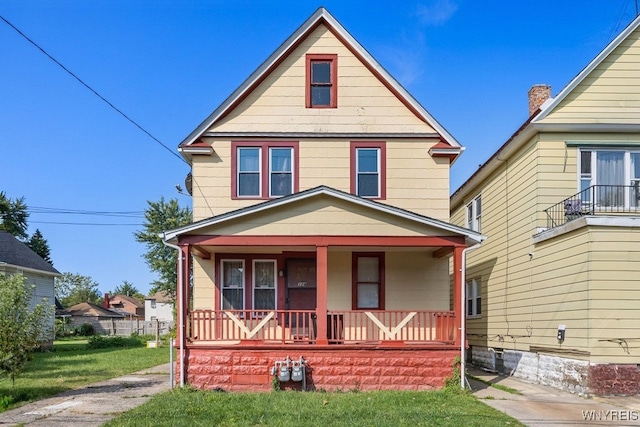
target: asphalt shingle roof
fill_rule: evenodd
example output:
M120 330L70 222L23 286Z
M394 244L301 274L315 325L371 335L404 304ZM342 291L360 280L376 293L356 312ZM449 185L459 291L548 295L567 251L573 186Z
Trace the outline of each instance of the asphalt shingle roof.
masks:
M14 236L9 233L4 231L0 231L0 264L5 263L13 266L26 268L54 274L58 275L60 272L38 255L25 244L17 240Z

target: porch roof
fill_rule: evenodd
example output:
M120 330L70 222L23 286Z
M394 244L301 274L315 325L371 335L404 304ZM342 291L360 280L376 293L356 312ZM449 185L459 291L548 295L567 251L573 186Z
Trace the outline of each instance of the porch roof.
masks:
M363 207L404 220L408 220L440 231L444 234L463 237L467 246L481 242L486 238L480 233L439 220L379 202L354 195L326 186L319 186L314 188L289 195L218 215L172 230L165 231L161 236L166 242L176 242L179 236L196 234L203 232L207 227L220 226L231 221L241 219L253 214L262 213L278 208L286 207L294 203L308 200L322 196L327 196L355 206Z

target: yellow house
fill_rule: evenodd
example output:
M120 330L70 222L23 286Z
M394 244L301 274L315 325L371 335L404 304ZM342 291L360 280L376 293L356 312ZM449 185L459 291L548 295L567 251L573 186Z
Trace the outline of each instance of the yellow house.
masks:
M530 117L510 139L451 196L452 222L486 234L488 238L480 248L468 253L466 278L468 361L501 372L582 394L640 394L640 28L640 17L636 19L616 38L553 99L549 86L537 85L530 90Z
M164 234L165 242L180 251L178 294L178 374L179 382L202 388L267 390L275 383L284 388L363 389L428 389L442 386L460 352L460 306L462 273L456 274L451 287L448 268L450 257L460 271L465 248L482 240L482 234L449 223L449 169L463 148L324 8L320 8L197 128L180 144L179 150L191 165L194 223ZM194 287L190 291L190 270Z

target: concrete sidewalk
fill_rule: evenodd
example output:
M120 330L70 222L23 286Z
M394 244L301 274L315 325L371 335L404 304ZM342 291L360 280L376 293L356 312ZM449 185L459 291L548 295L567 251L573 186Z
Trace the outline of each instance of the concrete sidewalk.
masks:
M640 426L640 396L628 397L586 398L546 386L526 382L517 378L502 376L472 368L467 370L468 374L480 380L469 379L473 394L486 404L518 420L524 424L531 427L538 426ZM513 394L496 388L486 384L486 383L497 384L517 390L521 395Z
M155 394L170 390L169 376L170 372L169 363L124 376L92 384L83 388L67 391L52 397L28 404L12 410L0 413L0 426L11 426L22 425L32 427L96 427L146 402Z

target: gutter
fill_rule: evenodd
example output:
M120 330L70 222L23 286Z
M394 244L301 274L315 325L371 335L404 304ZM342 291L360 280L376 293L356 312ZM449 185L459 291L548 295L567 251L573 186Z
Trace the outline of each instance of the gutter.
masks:
M460 330L461 338L461 342L460 355L461 359L460 364L461 384L460 382L461 389L465 390L466 374L466 319L466 258L467 252L480 248L482 241L474 245L463 249L461 271L461 302L460 300L461 308Z
M163 231L162 236L162 241L165 246L172 248L178 251L178 263L177 280L179 308L178 312L180 337L179 350L180 383L180 387L183 388L185 384L184 377L185 366L184 359L184 343L185 339L184 335L185 331L184 314L184 303L183 299L184 295L183 290L183 278L182 265L183 267L182 251L180 247L166 241L166 235ZM172 371L173 367L171 367Z

